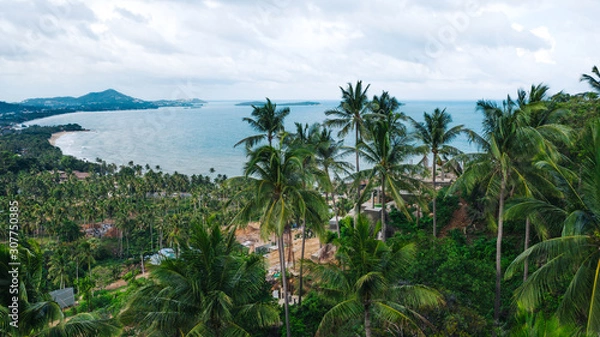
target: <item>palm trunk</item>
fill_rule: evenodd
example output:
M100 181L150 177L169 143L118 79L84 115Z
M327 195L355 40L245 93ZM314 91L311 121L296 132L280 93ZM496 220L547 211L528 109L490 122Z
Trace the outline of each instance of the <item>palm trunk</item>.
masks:
M288 250L289 250L287 258L288 258L287 264L292 263L293 265L293 269L295 270L296 266L294 262L295 262L295 258L293 248L294 248L292 232L291 227L290 227L287 232L288 234L288 239L289 243Z
M364 321L365 329L365 336L367 337L371 337L372 333L371 328L371 319L368 305L365 305Z
M150 233L150 243L151 245L150 250L153 251L154 251L153 246L153 223L152 221L149 225Z
M385 193L385 179L382 175L381 182L381 195L380 197L381 209L382 239L383 242L387 241L386 240L386 233L387 231L385 218L386 216Z
M125 236L126 241L126 245L127 257L131 256L130 255L130 247L129 238L129 234L127 231L127 234Z
M529 248L530 234L530 219L526 217L525 230L524 251L525 251ZM528 275L528 259L526 258L524 262L524 271L523 282L527 281Z
M119 229L119 235L120 239L119 244L119 254L120 258L123 258L123 233L122 229Z
M93 308L92 303L93 292L93 288L89 288L87 295L88 308L88 312L90 312L91 313Z
M354 226L356 229L356 225L358 221L360 210L360 180L357 185L357 189L356 194L357 192L355 208L354 222ZM360 170L359 165L359 152L358 148L359 138L359 131L357 126L355 129L355 137L356 159L356 170L357 174Z
M158 241L159 250L162 250L163 248L163 231L162 226L159 230L159 243Z
M359 152L358 148L359 140L359 130L357 126L355 129L355 140L356 158L356 172L358 172L360 171L359 164Z
M303 225L302 232L302 236L301 255L300 264L299 279L298 300L298 304L301 308L302 303L303 287L303 263L305 252L306 230L306 224L305 220Z
M336 224L336 231L339 239L341 239L341 232L338 215L338 211L335 199L335 192L332 192L332 200L334 207L335 218Z
M283 233L280 235L278 235L278 245L280 264L281 272L282 288L283 286L284 303L285 321L286 327L287 337L291 337L290 323L289 316L289 307L288 290L286 272L286 267L284 253L285 250L284 247Z
M496 279L495 292L494 315L494 320L497 327L499 326L500 311L501 299L501 286L502 272L501 261L502 251L503 225L503 219L504 197L506 185L506 178L503 174L499 194L498 223L498 229L496 247Z
M437 223L436 194L437 190L436 189L436 155L434 151L433 156L433 160L432 167L433 173L432 177L433 193L433 200L432 204L433 208L433 236L436 237L437 235Z
M76 277L77 291L79 295L79 272L78 274L79 266L79 257L77 257L76 260Z

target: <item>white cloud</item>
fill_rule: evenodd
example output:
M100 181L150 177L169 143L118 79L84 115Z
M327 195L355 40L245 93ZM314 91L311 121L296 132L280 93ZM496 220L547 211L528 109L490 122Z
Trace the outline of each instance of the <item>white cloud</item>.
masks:
M552 48L539 50L534 53L535 58L536 62L551 64L556 64L552 57L552 54L554 50L556 42L550 33L547 26L541 26L531 30L532 33L548 42Z
M342 0L297 2L289 0L218 1L114 0L16 1L0 0L3 10L0 14L0 85L3 89L0 100L17 101L31 96L76 95L112 87L131 95L149 99L167 97L182 87L194 87L198 97L208 99L280 97L285 98L338 98L340 85L359 79L372 83L373 94L385 89L402 99L421 98L496 98L535 82L547 82L556 90L588 90L577 81L582 72L588 72L600 52L600 45L588 42L596 40L597 24L589 14L600 10L600 4L590 0L575 3L523 2L514 0L483 2L479 0L433 1L392 1L350 2Z
M513 22L511 25L511 29L512 27L515 31L519 32L522 32L524 28L523 26L517 23Z

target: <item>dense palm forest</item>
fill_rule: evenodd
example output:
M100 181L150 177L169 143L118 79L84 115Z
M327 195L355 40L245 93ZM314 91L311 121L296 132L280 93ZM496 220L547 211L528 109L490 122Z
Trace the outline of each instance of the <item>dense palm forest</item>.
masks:
M230 178L213 172L206 176L163 173L159 167L84 162L64 155L46 142L52 132L82 129L78 125L6 131L0 138L0 210L3 218L0 275L0 330L3 336L593 336L600 335L600 99L600 75L596 67L582 78L594 91L573 95L562 92L551 95L549 87L537 83L501 101L479 100L472 109L484 117L481 134L452 123L452 112L443 107L424 112L422 121L404 116L399 100L386 91L370 98L369 87L360 81L342 87L339 108L324 112L324 122L286 130L283 125L290 112L267 99L265 104L254 105L245 120L257 133L238 142L248 152L243 176ZM257 224L261 236L273 249L250 249L235 235L251 223ZM76 304L64 307L50 296L52 290L74 288ZM468 137L480 150L476 153L463 153L451 145L459 134ZM310 256L305 251L306 241L316 237L328 257ZM294 239L301 240L300 259L290 260ZM152 263L156 253L169 248L173 255ZM13 261L19 263L15 282ZM11 218L18 218L18 226L11 226ZM266 265L270 255L278 262Z

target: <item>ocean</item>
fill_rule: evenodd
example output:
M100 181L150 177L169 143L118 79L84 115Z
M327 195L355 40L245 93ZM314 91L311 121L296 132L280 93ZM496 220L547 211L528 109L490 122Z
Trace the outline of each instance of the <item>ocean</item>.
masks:
M251 106L235 106L240 101L210 101L200 108L164 108L152 110L105 111L101 112L78 112L29 121L26 125L40 125L44 126L77 123L91 132L68 133L57 140L56 145L67 155L94 162L98 158L119 165L125 165L131 161L142 166L148 164L153 168L158 164L163 172L207 175L213 167L216 173L224 174L229 177L241 175L246 158L243 145L234 149L234 144L248 136L257 133L241 118L249 117L252 110ZM423 121L423 112L432 112L435 108L446 109L452 116L454 125L461 124L478 132L480 131L482 115L475 112L475 101L406 101L399 110L419 121ZM323 122L326 118L324 111L338 107L339 101L320 101L320 105L300 106L290 106L291 112L285 122L286 130L295 131L294 122L305 123ZM466 137L460 137L454 141L453 145L465 152L476 152L475 146L467 141ZM346 145L353 145L353 139L349 136L346 141Z

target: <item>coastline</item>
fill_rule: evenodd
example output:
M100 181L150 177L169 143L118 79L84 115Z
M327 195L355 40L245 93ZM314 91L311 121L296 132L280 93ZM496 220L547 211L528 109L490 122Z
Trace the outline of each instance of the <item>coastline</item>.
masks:
M49 143L53 146L56 146L56 142L58 139L66 134L71 133L78 132L76 131L60 131L62 132L53 133L49 139L48 138Z

